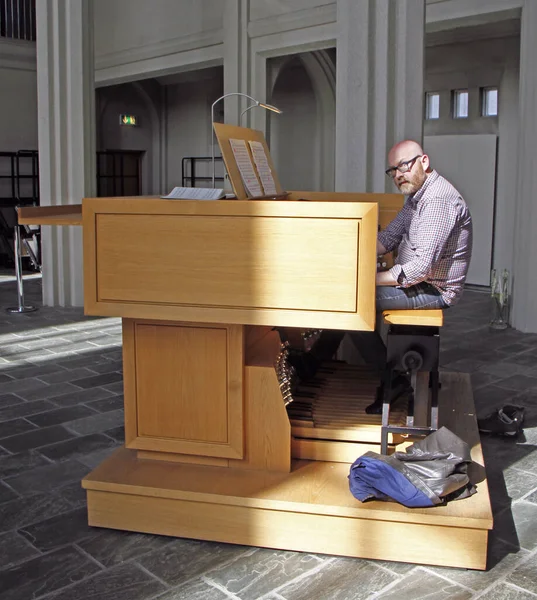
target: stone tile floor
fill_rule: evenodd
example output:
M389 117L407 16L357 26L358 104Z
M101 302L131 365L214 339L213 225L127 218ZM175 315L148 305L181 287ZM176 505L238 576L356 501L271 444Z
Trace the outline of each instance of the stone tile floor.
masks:
M496 527L490 537L488 571L481 572L303 554L89 528L86 523L85 498L78 481L122 442L123 430L120 320L84 317L80 309L41 307L41 280L36 276L25 279L25 303L39 306L37 313L9 314L4 309L18 303L13 277L0 274L0 600L46 599L51 600L226 600L328 600L450 598L524 599L537 598L537 402L537 336L509 329L499 332L488 329L488 295L468 290L458 307L447 313L442 335L442 368L471 373L478 414L483 415L509 401L526 406L525 433L516 439L483 438Z

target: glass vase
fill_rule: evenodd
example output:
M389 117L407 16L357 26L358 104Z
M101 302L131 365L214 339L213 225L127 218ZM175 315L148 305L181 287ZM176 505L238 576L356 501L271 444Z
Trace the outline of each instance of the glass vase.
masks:
M493 296L491 300L491 319L489 325L492 329L501 330L508 328L509 312L509 304L508 297L505 296L502 303L497 296Z

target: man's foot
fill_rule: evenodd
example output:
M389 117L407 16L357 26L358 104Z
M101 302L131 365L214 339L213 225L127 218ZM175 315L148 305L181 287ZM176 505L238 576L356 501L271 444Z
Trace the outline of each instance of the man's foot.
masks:
M412 391L412 388L410 378L406 374L400 373L392 381L392 383L389 403L391 406L396 400ZM376 400L365 409L366 414L382 414L383 398L380 393L377 396Z
M482 419L478 419L478 428L480 432L508 436L515 436L521 433L524 419L524 407L512 405L505 405L490 415Z
M287 359L290 365L294 367L299 379L304 382L313 378L318 370L320 362L309 352L305 352L297 350L290 349Z

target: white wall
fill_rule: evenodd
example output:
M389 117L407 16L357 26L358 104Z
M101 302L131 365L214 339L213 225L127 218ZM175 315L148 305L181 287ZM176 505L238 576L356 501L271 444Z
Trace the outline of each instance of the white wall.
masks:
M194 73L180 82L167 84L165 89L166 133L167 178L166 189L181 185L181 163L183 157L194 156L211 156L211 105L223 92L223 74L222 69L212 69L208 72L200 71L197 78ZM205 174L209 176L212 172L207 163ZM205 182L204 186L211 187L211 182Z
M225 3L221 0L154 0L94 0L94 25L96 58L120 52L172 41L179 38L222 27L223 12Z
M516 197L515 192L517 177L518 160L514 159L518 152L519 106L519 64L506 66L501 80L499 94L502 100L498 122L498 133L499 137L495 224L495 233L493 253L493 266L498 270L508 269L513 270L515 235L515 211Z
M427 31L439 31L472 25L495 22L519 16L524 0L426 0L427 8L426 17Z
M456 134L424 137L424 150L431 158L431 163L440 165L441 172L456 188L463 196L471 212L473 228L473 240L472 257L466 283L483 286L489 286L492 263L492 248L497 148L497 136L493 134L476 134L466 135Z
M493 257L493 266L498 269L512 268L514 240L514 208L516 167L518 115L519 53L520 37L509 37L430 47L426 51L426 70L424 88L426 92L441 92L440 119L425 121L424 135L483 134L498 134L498 150ZM480 117L480 87L498 86L499 90L499 117ZM469 89L469 117L465 119L454 119L450 117L451 92L455 89ZM433 165L441 174L443 165Z
M281 185L285 190L320 190L319 143L317 121L319 117L317 103L311 81L302 63L297 59L283 68L279 75L272 93L271 102L283 111L284 114L271 116L271 152Z
M277 2L268 0L250 0L250 17L251 21L259 20L272 17L277 17L297 11L304 10L310 10L317 7L332 4L327 0L278 0Z

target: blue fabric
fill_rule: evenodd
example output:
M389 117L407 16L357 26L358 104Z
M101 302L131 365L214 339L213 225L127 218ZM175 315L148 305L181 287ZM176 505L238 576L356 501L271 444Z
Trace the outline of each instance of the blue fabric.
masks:
M355 461L351 467L349 478L350 491L357 499L363 502L370 499L376 499L385 500L391 498L404 505L412 508L434 506L433 501L417 488L400 472L384 462L372 457L362 456Z

